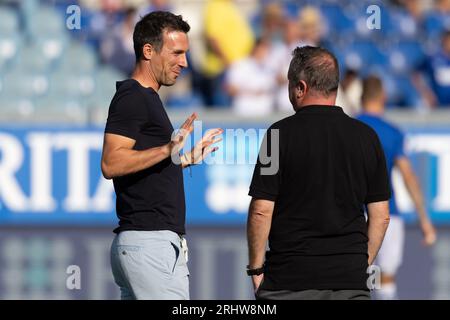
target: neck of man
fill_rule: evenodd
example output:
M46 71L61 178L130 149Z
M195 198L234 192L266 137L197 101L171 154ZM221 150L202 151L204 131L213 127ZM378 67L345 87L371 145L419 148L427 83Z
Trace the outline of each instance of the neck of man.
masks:
M381 101L373 100L372 101L368 101L364 102L363 107L364 112L371 114L380 115L382 115L384 111L384 106L382 102Z
M151 62L143 60L142 60L137 63L133 72L131 78L134 79L139 82L141 86L147 88L151 87L153 89L157 92L160 88L161 86L156 79L156 78L149 64Z
M314 94L313 95L309 95L305 97L301 103L295 109L296 111L302 108L303 107L313 105L323 105L334 106L336 101L336 94L332 94L327 97Z

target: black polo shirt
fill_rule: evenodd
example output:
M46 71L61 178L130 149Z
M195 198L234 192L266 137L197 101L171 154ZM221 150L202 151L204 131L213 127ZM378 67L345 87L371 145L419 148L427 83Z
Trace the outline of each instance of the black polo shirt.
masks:
M170 230L180 234L185 234L185 200L182 169L181 165L175 165L169 157L159 163L142 171L113 179L114 186L117 198L116 203L116 209L119 220L119 227L113 231L117 233L126 230ZM116 83L117 90L112 100L106 125L105 132L124 136L136 140L133 150L143 150L160 146L168 143L174 130L157 92L150 88L143 87L135 79L130 79Z
M266 153L261 149L251 183L249 195L255 198L275 201L275 205L269 237L269 250L266 255L266 270L261 288L267 290L346 289L367 289L368 246L367 227L363 209L365 204L390 199L389 180L383 151L376 133L368 126L348 116L338 106L307 106L302 108L294 115L273 124L268 130L263 144L268 144L268 152L277 142L272 133L278 132L279 156L279 168L274 175L261 174L261 170L275 165L262 158ZM275 159L269 151L267 155Z

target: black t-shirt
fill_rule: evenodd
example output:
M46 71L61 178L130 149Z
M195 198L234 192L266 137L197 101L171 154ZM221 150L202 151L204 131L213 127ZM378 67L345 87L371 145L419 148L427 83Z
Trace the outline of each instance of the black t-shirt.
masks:
M262 289L272 290L343 289L360 289L367 290L368 245L367 226L364 214L364 205L371 202L388 200L390 196L389 182L383 150L376 133L368 126L359 121L349 117L338 106L307 106L300 109L297 113L274 124L267 131L263 145L267 145L267 152L261 149L251 183L249 195L255 198L275 201L275 205L269 237L269 250L266 254L266 269ZM268 163L266 155L276 159L270 151L277 142L275 133L278 133L279 155L279 169L272 175L262 174L261 169L273 168L275 160Z
M117 196L116 209L119 220L119 227L113 231L117 233L126 230L170 230L180 234L185 234L185 201L182 169L181 165L175 165L169 157L159 163L142 171L113 179L115 191ZM158 95L152 88L145 88L133 79L117 82L117 91L111 102L105 132L128 137L136 140L133 150L143 150L160 146L168 143L174 130L166 112Z

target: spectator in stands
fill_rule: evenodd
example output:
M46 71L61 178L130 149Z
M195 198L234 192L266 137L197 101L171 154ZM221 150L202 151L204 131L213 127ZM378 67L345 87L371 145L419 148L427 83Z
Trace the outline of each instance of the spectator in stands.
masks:
M283 26L283 42L279 44L274 45L268 61L269 66L274 69L277 76L278 86L275 105L277 109L283 111L292 112L292 106L287 94L288 86L287 72L289 68L289 62L292 57L292 51L298 46L312 45L313 46L320 46L324 44L322 40L323 32L322 23L323 25L323 19L319 11L315 7L309 6L305 6L299 13L298 19L286 17Z
M450 0L436 0L434 8L427 16L425 22L426 29L429 37L433 38L438 36L445 30L450 28Z
M323 18L320 12L316 7L310 6L305 6L299 13L299 27L301 32L300 36L305 45L326 47L323 39L324 31L324 27Z
M206 7L204 13L204 30L206 39L206 54L203 64L199 90L206 106L227 106L230 102L230 98L224 91L224 80L226 69L233 63L247 56L253 47L254 39L250 25L233 0L207 0Z
M402 36L411 38L420 36L423 29L424 17L424 8L423 1L419 0L401 0L398 4L402 6L392 11L391 19L393 20L391 24L392 27L398 29L399 35Z
M232 106L235 113L240 116L251 117L259 117L266 116L272 113L274 102L274 92L276 83L275 79L275 75L265 62L269 53L270 45L269 40L263 39L257 40L250 56L232 64L227 73L226 81L228 94L233 97L232 102Z
M97 1L79 0L82 7L82 16L81 23L83 32L79 35L82 40L86 41L96 49L100 49L102 41L106 33L122 21L124 8L121 0L107 0Z
M125 18L124 21L112 29L112 31L108 32L106 36L102 41L101 46L101 52L102 60L107 63L114 66L127 75L131 75L134 68L135 60L135 56L133 44L133 34L135 22L134 23L135 15L135 9L130 8L126 10Z
M442 38L441 47L436 53L424 60L424 61L418 68L417 72L413 75L413 82L416 87L429 107L434 108L437 106L443 106L450 107L450 30L443 32Z
M142 17L151 12L158 11L172 11L173 9L168 0L147 0L147 3L139 8L137 12L136 18L136 22Z
M282 42L283 24L283 20L284 18L282 5L278 2L270 2L262 7L262 20L260 24L260 30L257 30L258 37L266 39L273 43Z
M281 111L292 112L292 106L289 100L289 96L287 95L288 85L287 73L289 68L289 63L292 57L292 51L298 46L303 46L304 44L300 37L300 31L298 19L288 18L283 25L283 42L272 45L270 54L266 63L273 71L276 77L277 85L275 103L276 108Z

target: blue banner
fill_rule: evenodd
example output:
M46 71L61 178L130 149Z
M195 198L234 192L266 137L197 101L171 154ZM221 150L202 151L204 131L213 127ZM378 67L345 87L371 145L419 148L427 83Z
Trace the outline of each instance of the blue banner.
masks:
M112 182L104 179L101 174L100 163L103 140L103 132L102 128L85 127L69 128L56 126L52 128L4 128L0 130L0 225L84 225L97 226L118 224L115 212L115 198ZM258 128L246 126L224 128L223 141L219 143L219 149L214 155L207 158L203 164L184 170L187 212L187 223L193 225L245 225L248 206L250 199L247 194L258 150L265 132L266 123L262 123ZM450 224L450 129L404 128L407 135L406 147L422 186L427 206L433 220L438 223ZM393 178L398 206L408 222L415 219L414 208L399 174L394 172ZM203 128L197 123L191 141L198 141L207 128ZM210 128L216 126L209 124Z

